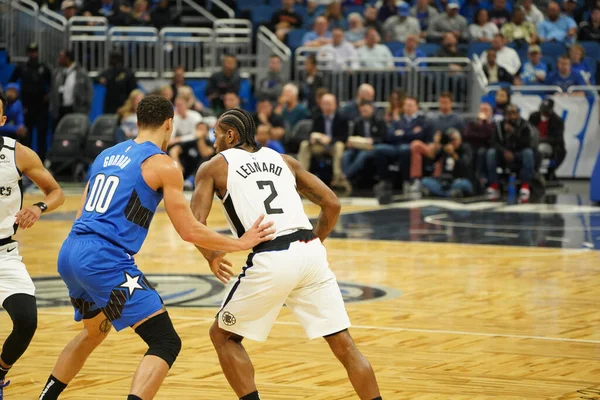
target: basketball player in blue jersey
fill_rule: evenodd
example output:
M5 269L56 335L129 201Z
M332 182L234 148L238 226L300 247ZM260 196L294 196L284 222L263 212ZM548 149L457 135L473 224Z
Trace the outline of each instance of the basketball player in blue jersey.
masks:
M259 400L252 363L242 344L244 338L259 341L265 341L284 303L297 317L309 339L324 337L333 352L346 369L353 387L362 400L381 400L377 382L371 365L356 347L348 330L350 323L335 276L329 267L323 242L333 230L340 212L340 203L335 194L319 179L305 170L297 160L260 146L255 141L256 128L252 117L244 110L234 109L223 113L215 127L215 146L220 155L202 165L196 176L196 187L192 200L192 210L199 221L205 223L212 206L214 192L221 198L232 232L240 237L249 229L257 216L266 214L266 220L274 222L275 238L254 248L237 280L231 281L216 320L210 330L210 336L215 347L225 376L240 400ZM224 283L234 276L221 252L199 248L207 260L213 273ZM321 213L314 229L307 217L299 193L319 206Z
M181 341L158 294L135 264L133 257L143 244L156 209L163 198L166 211L174 227L182 239L202 247L226 252L247 249L272 238L271 223L260 225L263 216L238 240L216 233L194 219L183 193L183 175L173 160L164 153L173 129L173 107L169 101L160 96L147 96L138 104L137 116L139 131L137 138L119 144L102 152L92 164L89 181L73 226L58 255L58 271L67 285L77 321L83 320L83 330L64 348L40 396L40 400L56 399L83 366L88 357L107 335L112 325L118 331L130 326L147 343L148 349L133 377L128 400L148 400L154 397L167 373L177 357L181 347Z

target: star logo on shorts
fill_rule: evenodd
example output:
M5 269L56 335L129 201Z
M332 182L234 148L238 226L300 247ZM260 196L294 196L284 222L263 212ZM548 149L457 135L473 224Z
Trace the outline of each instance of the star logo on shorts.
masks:
M139 282L140 278L143 275L132 276L125 272L125 282L124 282L118 286L124 288L128 289L129 296L131 297L137 289L138 290L144 290L146 289L142 286L141 286Z

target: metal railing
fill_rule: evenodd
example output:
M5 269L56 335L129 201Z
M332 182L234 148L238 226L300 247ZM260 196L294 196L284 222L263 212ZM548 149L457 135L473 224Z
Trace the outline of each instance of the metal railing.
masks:
M191 8L203 17L209 21L214 22L217 18L207 10L192 0L177 0L176 5L177 3L177 13L181 13L183 8L182 5L182 1L187 6Z
M8 49L12 61L17 62L23 62L27 60L26 49L27 45L33 42L38 42L39 34L38 25L39 7L35 2L28 0L11 0L8 9L9 30L8 37Z
M577 85L578 86L573 86L569 87L567 92L570 94L576 92L586 92L590 91L594 93L594 94L598 94L600 91L600 85L587 85L583 86Z
M269 30L265 26L260 26L258 30L257 37L256 68L256 82L258 83L267 77L268 71L269 59L271 55L277 55L281 60L282 70L282 74L285 81L289 81L291 77L292 57L290 49L284 44Z
M215 67L214 34L212 29L206 28L165 28L160 31L160 57L161 59L160 68L163 78L171 78L173 75L173 69L178 66L182 66L186 72L186 76L192 78L206 77L212 72Z
M40 50L39 57L41 61L49 65L55 65L57 54L67 46L67 37L68 23L66 19L61 15L48 9L47 7L41 7L38 20L39 26L39 43Z
M239 67L249 72L255 73L256 61L252 44L252 38L253 34L251 21L243 19L219 19L214 22L213 26L215 37L215 62L219 63L224 54L236 55Z
M438 107L438 101L439 95L443 92L448 92L452 93L454 106L457 111L468 112L470 93L474 78L473 70L470 58L418 58L413 61L414 77L414 93L423 108L432 109Z
M547 93L551 94L558 93L563 93L563 89L559 86L551 85L520 85L518 86L514 85L508 87L511 93L521 93L525 92L536 93ZM485 88L485 94L496 91L501 88L506 88L506 86L496 85L490 85Z
M217 8L221 10L226 14L227 14L229 18L235 18L235 11L226 4L220 0L210 0L209 5L209 9L211 12L213 8Z
M113 27L108 32L108 38L110 42L111 49L119 50L123 54L124 64L136 72L136 76L143 78L156 78L160 76L160 67L161 59L159 56L158 43L159 45L158 29L151 27Z
M95 77L108 66L109 39L108 32L109 25L107 19L103 17L72 17L68 22L69 33L68 38L68 43L74 54L75 61L86 69L91 77Z
M0 0L0 48L6 48L8 47L10 32L10 9L9 0Z

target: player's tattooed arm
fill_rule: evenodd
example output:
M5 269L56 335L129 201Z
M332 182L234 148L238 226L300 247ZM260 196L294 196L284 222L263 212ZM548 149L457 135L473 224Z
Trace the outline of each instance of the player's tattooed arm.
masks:
M341 204L334 192L317 177L304 169L298 161L291 157L283 155L284 160L288 165L296 177L296 181L297 191L307 199L321 208L321 212L314 230L315 234L323 241L327 238L335 226L341 210Z

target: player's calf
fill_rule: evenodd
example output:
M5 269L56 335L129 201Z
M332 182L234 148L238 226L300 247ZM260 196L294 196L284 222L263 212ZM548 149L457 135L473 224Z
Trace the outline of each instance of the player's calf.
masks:
M13 330L4 343L0 357L0 381L2 381L10 368L22 355L26 350L30 343L34 335L37 328L37 310L35 297L27 294L16 294L7 298L2 305L9 315L13 323Z

